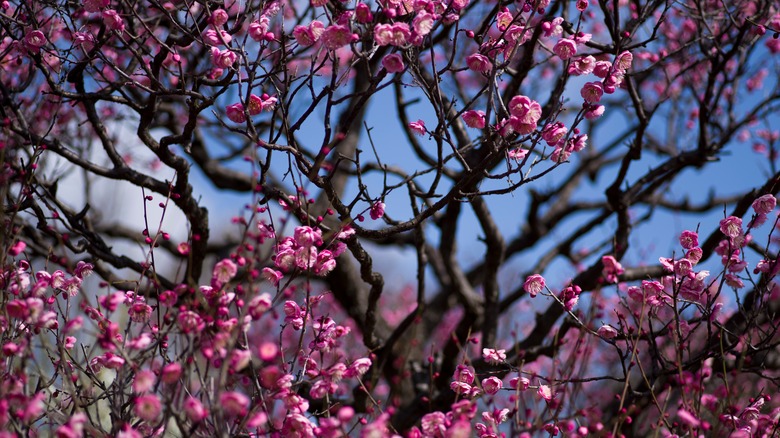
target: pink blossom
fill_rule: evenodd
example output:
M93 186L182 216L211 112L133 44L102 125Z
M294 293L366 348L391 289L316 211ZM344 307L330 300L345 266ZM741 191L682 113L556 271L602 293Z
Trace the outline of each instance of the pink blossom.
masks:
M450 2L450 6L457 11L461 11L465 9L468 5L470 2L470 0L451 0Z
M565 20L561 17L556 17L551 21L542 23L541 26L545 37L549 37L556 36L560 35L563 31L562 25Z
M497 393L503 386L503 382L498 377L492 376L482 380L481 384L484 391L488 394L492 395Z
M582 291L580 287L576 285L572 285L565 288L560 292L559 299L563 305L566 311L571 311L578 302L579 296Z
M752 207L757 214L767 214L771 212L776 207L777 201L774 195L770 194L766 194L756 199L752 204Z
M507 356L506 355L506 351L503 349L497 349L483 348L482 352L482 356L485 361L492 364L497 364L506 361Z
M262 275L265 280L271 282L274 286L278 286L280 282L284 275L283 273L275 270L269 267L265 267L261 272Z
M679 239L682 247L689 250L690 249L698 246L698 235L696 232L685 230L681 234Z
M742 234L742 219L732 216L727 218L720 221L720 228L721 232L732 239L737 237Z
M453 379L456 381L471 384L474 382L474 375L473 371L468 366L462 365L458 365L454 374Z
M388 72L393 73L398 73L404 71L405 67L402 56L398 53L394 53L386 56L382 59L382 65Z
M164 366L161 371L161 379L163 383L170 384L177 382L180 377L182 373L182 367L178 362L173 362Z
M26 246L27 246L25 242L22 241L18 241L15 243L9 248L8 253L11 257L15 257L17 256L25 250Z
M156 379L154 372L150 370L142 370L135 373L132 386L133 390L136 394L142 394L147 392L151 390L154 386Z
M102 12L102 18L104 23L109 29L120 32L123 32L125 28L125 24L121 16L114 10L107 10Z
M518 147L507 152L508 157L517 161L522 161L527 155L529 151L520 147Z
M600 118L604 114L605 108L603 105L591 105L586 111L584 115L587 120L594 120Z
M202 318L196 313L188 310L180 313L177 319L178 325L181 331L185 334L195 332L201 332L205 328L205 324Z
M313 20L308 27L300 26L296 26L293 30L293 36L300 45L305 46L310 46L319 40L324 31L325 27L323 23L317 20Z
M470 128L484 129L486 122L485 114L484 111L478 110L470 110L463 113L462 117L467 126L472 127Z
M610 339L614 338L618 335L618 331L613 327L609 325L602 325L597 331L598 335L606 339Z
M128 310L129 318L134 322L141 323L145 323L149 321L151 317L152 311L152 307L144 303L134 303Z
M242 123L246 122L246 118L243 105L240 103L235 103L237 104L230 105L226 107L226 114L228 118L235 123Z
M615 66L619 71L624 72L630 68L633 61L633 56L629 51L625 51L620 53L617 57L615 61Z
M552 146L556 144L561 141L568 131L565 125L561 122L554 122L554 123L545 125L542 131L542 138L546 141L548 145Z
M602 261L603 267L602 274L608 283L618 283L618 276L624 272L622 265L612 256L603 256Z
M235 417L238 416L245 416L247 412L250 402L249 398L245 395L234 391L230 391L221 393L219 399L220 404L223 411L227 416Z
M268 16L261 16L259 20L251 23L248 28L248 34L254 41L259 42L265 40L270 22Z
M318 228L307 226L300 226L295 228L294 234L294 238L295 242L302 247L309 247L322 244L322 231Z
M83 5L85 11L90 13L99 12L103 8L108 7L110 0L84 0Z
M316 261L314 265L313 270L316 275L324 276L331 272L336 266L336 261L332 253L328 250L325 250L318 252Z
M571 63L568 70L569 74L577 76L578 75L586 75L592 73L595 67L596 63L596 59L592 55L588 55L579 58Z
M471 70L478 72L485 73L490 71L493 66L489 59L485 56L478 53L469 55L466 59L466 63Z
M362 24L369 23L373 21L373 15L368 5L364 3L358 3L355 8L355 13L356 21Z
M237 55L232 51L228 49L223 50L213 47L211 51L211 56L212 62L216 67L224 69L231 68L237 59Z
M370 216L373 220L377 220L383 217L385 212L385 205L382 201L378 201L373 204L372 205L370 209Z
M563 38L557 42L553 48L553 52L558 55L560 59L565 60L569 59L577 53L577 44L574 40L567 38Z
M134 404L134 411L135 415L143 420L150 422L155 421L160 414L162 410L161 402L157 396L153 394L146 395L143 395L136 398Z
M548 402L552 400L553 398L553 393L551 388L547 385L540 385L537 391L537 395L541 398Z
M693 265L690 260L684 258L675 261L674 266L674 270L675 274L679 277L683 277L688 275L692 271Z
M510 114L518 119L518 121L524 124L536 124L541 117L541 107L539 103L525 96L517 95L510 100L508 107Z
M217 9L212 12L210 19L211 24L215 26L222 26L227 23L229 17L227 12L223 9Z
M346 377L357 377L361 376L366 373L371 366L373 362L368 358L361 358L352 362L345 373Z
M597 61L594 66L593 72L597 77L601 78L605 78L609 75L612 68L612 64L608 61L602 61Z
M257 115L261 113L264 108L264 102L261 97L251 93L247 102L247 109L250 115Z
M213 269L212 278L214 283L219 285L223 285L231 280L237 273L238 268L236 264L232 260L228 259L224 259L217 263L216 263Z
M415 122L410 122L408 125L411 130L416 134L420 135L424 135L426 131L425 125L423 121L419 120Z
M446 430L446 416L441 412L437 411L426 414L422 417L421 424L423 432L427 436L443 436Z
M324 30L321 36L323 43L328 50L335 50L344 46L357 39L357 35L352 33L350 29L346 26L340 25L331 25Z
M80 438L84 436L84 425L87 421L87 417L85 413L81 412L77 412L72 415L69 420L56 431L56 438Z
M26 403L19 407L19 412L22 419L25 423L31 423L43 414L45 408L44 399L46 395L44 392L37 392L34 396L29 398Z
M199 400L191 396L184 401L183 405L183 409L188 418L194 423L197 423L205 419L208 414L207 410L203 406Z
M204 44L211 46L218 46L225 45L229 44L232 40L232 36L230 34L223 30L207 29L201 34Z
M581 95L587 103L596 103L600 101L603 94L603 90L601 82L587 82L581 90Z
M271 308L272 302L272 297L267 293L263 293L251 299L248 305L248 313L253 320L257 320L267 311Z
M701 421L694 416L693 414L686 410L681 409L677 411L677 417L682 423L688 427L692 428L696 428L700 427Z
M303 415L299 413L292 413L287 415L284 421L282 429L282 436L305 438L312 438L315 436L314 425Z
M393 24L377 24L374 28L374 39L377 44L381 46L389 45L398 46L405 46L411 37L411 32L408 24L404 23L395 23Z
M510 380L510 387L517 390L522 391L527 390L530 385L530 380L524 377L515 377Z
M533 298L545 288L546 284L545 279L541 275L537 274L532 275L527 277L523 287L526 292Z
M47 42L45 35L39 30L32 30L27 33L24 38L24 42L27 47L32 50L36 51L45 45Z
M413 20L412 24L412 28L414 31L414 33L420 36L425 36L429 34L433 28L434 22L437 18L436 15L430 13L424 10L420 10Z

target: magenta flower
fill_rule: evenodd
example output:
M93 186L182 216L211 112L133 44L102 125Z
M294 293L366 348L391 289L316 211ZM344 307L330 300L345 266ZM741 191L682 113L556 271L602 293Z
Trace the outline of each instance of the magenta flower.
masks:
M238 268L236 264L232 260L228 259L224 259L214 265L212 276L213 283L216 282L216 284L223 285L231 280L237 273Z
M84 0L83 5L85 11L90 13L99 12L103 8L108 7L110 0Z
M162 382L168 384L172 384L178 381L182 373L182 367L178 362L173 362L164 366L161 371L161 378Z
M157 396L153 394L140 396L135 399L134 410L135 415L143 420L150 422L155 421L160 414L162 410L161 402Z
M475 54L469 55L466 59L466 63L469 68L474 71L484 73L489 72L493 66L489 59L485 56L476 52Z
M237 60L237 56L234 52L229 49L221 50L215 47L213 47L211 51L211 56L212 62L215 67L223 69L231 68Z
M497 393L503 386L503 382L498 377L492 376L482 380L481 384L484 391L488 394L492 395Z
M219 399L222 410L228 416L234 417L246 415L250 402L249 398L245 395L234 391L224 392L220 395Z
M243 105L240 103L235 103L237 104L230 105L226 107L226 114L229 120L235 123L242 123L246 122L246 118ZM189 246L186 251L189 252Z
M385 69L390 73L398 73L404 71L405 67L402 56L398 53L394 53L386 56L382 59L382 64Z
M482 352L482 356L485 361L492 364L497 364L506 361L506 350L502 349L497 349L483 348Z
M526 292L533 298L545 288L546 284L545 280L540 274L535 274L528 277L525 282L523 287Z
M731 216L720 221L720 228L721 232L732 239L737 237L742 234L742 219L732 216Z
M532 124L535 126L538 121L541 117L542 110L539 103L525 96L517 95L510 100L508 107L509 113L521 123L526 124Z
M620 72L624 72L628 70L631 66L633 61L633 54L627 51L625 51L620 53L617 57L615 61L615 66Z
M248 34L254 41L259 42L266 39L269 25L270 25L270 19L266 16L261 16L259 20L251 23L248 28Z
M150 370L142 370L135 373L132 386L133 390L136 394L142 394L147 392L151 390L156 382L156 377L154 373Z
M384 215L385 209L385 205L382 201L378 201L373 204L372 205L370 209L370 217L374 220L381 219Z
M223 9L217 9L212 12L210 19L211 24L215 26L222 26L227 22L229 17L227 12Z
M414 133L420 135L424 135L426 131L425 125L423 121L419 120L415 122L410 122L408 126Z
M603 94L603 88L601 82L587 82L581 90L581 95L587 103L596 103L600 101Z
M437 16L423 9L419 11L415 17L412 22L412 28L415 34L421 36L428 35L431 31L434 25Z
M478 110L470 110L463 113L462 117L467 126L472 127L470 128L484 129L486 123L486 119L484 111Z
M8 251L8 253L11 257L15 257L23 252L27 246L25 242L21 241L18 241L10 247Z
M185 334L190 333L194 333L201 332L205 328L205 324L202 318L196 313L188 310L180 313L177 320L180 330Z
M102 18L104 23L109 29L120 32L123 32L125 28L125 23L121 16L114 10L107 10L102 12Z
M335 50L346 45L359 38L357 35L352 33L350 29L346 26L340 25L333 25L326 28L322 33L321 38L326 48L330 50Z
M184 401L183 408L184 411L187 416L192 422L197 423L205 419L208 414L207 410L203 406L199 400L193 397L189 397Z
M530 385L530 380L524 377L515 377L510 380L510 387L517 390L522 391L527 390Z
M36 51L45 45L47 41L45 35L39 30L32 30L25 35L24 40L25 45L30 49Z
M566 134L568 130L565 125L561 122L554 122L554 123L545 125L544 129L542 131L542 138L546 141L548 145L553 146L560 142Z
M544 400L548 402L552 400L553 398L553 393L551 388L547 385L540 385L537 391L537 395Z
M752 207L758 215L764 214L765 215L771 212L776 207L777 201L774 195L770 194L766 194L756 199L752 204Z
M577 53L577 44L574 40L567 38L563 38L557 42L553 48L553 52L558 55L560 59L565 60L569 59Z
M618 283L618 275L622 274L624 270L621 264L612 256L603 256L602 261L603 267L602 274L607 282L608 283Z
M603 325L597 330L597 334L602 337L606 339L610 339L614 338L618 335L618 331L613 327L609 325Z

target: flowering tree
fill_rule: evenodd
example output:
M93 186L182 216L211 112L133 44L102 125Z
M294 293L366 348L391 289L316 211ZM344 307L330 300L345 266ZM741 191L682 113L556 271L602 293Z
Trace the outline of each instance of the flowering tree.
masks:
M349 436L652 435L773 436L779 429L780 312L775 205L780 179L777 169L780 11L772 0L650 0L558 1L381 0L377 1L155 0L13 1L0 4L2 236L0 240L0 436ZM104 207L110 180L121 184L144 202L128 227ZM204 207L203 190L208 186L244 195L245 207L234 207L232 224L224 224ZM409 277L389 282L382 265L397 250L408 256ZM712 167L718 172L702 193L690 178ZM458 245L477 235L471 259L458 253ZM653 225L674 211L680 228ZM679 241L671 252L650 244L654 242ZM747 158L758 165L715 166Z

